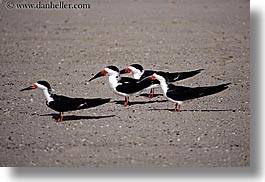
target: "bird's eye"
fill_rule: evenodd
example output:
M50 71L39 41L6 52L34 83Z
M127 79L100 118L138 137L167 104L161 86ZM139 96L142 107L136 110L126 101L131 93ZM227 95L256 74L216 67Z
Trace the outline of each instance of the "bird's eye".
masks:
M115 77L118 78L118 76Z

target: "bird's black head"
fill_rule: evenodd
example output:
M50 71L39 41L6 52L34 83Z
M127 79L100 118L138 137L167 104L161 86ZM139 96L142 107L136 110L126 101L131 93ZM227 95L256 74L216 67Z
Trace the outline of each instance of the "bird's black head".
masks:
M38 81L37 83L44 86L49 90L51 90L51 88L50 84L46 81Z
M119 69L115 66L112 65L107 67L108 68L119 73Z
M148 78L154 81L157 80L161 83L162 82L168 83L168 80L162 76L158 74L155 73L150 76Z
M89 82L95 79L100 77L105 76L108 74L112 74L113 72L117 72L119 75L119 69L115 66L109 66L105 68L101 71L97 73L94 77L89 80Z
M131 73L129 72L137 73L141 74L143 72L144 68L139 64L131 64L131 65L124 69L120 71L120 74Z
M145 69L141 66L143 65L137 64L133 64L129 65L141 71L141 72Z

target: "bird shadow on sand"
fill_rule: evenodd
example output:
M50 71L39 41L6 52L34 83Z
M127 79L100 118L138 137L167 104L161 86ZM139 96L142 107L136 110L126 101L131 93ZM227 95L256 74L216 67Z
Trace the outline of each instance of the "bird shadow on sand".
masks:
M144 93L142 94L141 94L138 96L149 97L150 94ZM163 94L154 94L153 97L156 97L163 96Z
M198 110L200 109L194 109L188 110L182 109L184 110L180 110L180 112L236 112L236 110L232 109L204 109ZM166 109L168 108L157 109L153 108L155 109L149 109L149 111L160 111L164 110L165 111L169 111L174 112L174 109Z
M131 101L129 102L129 106L136 105L148 104L152 103L156 103L167 102L167 100L152 100L148 101ZM115 100L117 101L112 101L113 103L123 105L124 103L124 101L122 100Z
M81 120L88 119L86 120L91 119L99 119L113 117L116 115L112 115L98 116L84 116L70 115L66 115L63 117L63 121L68 121ZM52 116L53 119L56 120L58 119L58 114L52 113L51 114L47 114L41 115L39 116Z

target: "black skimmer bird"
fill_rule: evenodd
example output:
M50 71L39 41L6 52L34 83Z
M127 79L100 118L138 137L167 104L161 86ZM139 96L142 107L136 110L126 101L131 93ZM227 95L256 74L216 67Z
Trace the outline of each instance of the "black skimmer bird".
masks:
M72 98L64 96L54 94L50 85L47 81L39 81L28 87L20 90L21 91L36 89L38 88L38 89L42 90L46 98L46 103L48 107L60 113L57 121L60 122L63 120L63 114L64 112L78 110L85 109L98 106L109 102L110 100L111 99L92 98L93 99L76 98Z
M180 72L169 72L150 70L145 70L142 65L138 64L133 64L128 67L120 71L120 74L128 73L132 72L134 80L135 79L136 79L140 80L146 77L150 76L155 73L160 75L164 77L168 83L170 83L185 79L191 77L192 77L200 73L203 69L193 70L194 71ZM154 84L148 89L151 89L150 92L149 98L152 98L154 95L154 88L158 88L159 86L159 82L154 82Z
M197 98L210 95L215 94L224 90L228 88L228 86L230 83L223 84L215 86L201 87L193 87L193 88L181 86L177 86L172 84L168 84L163 76L162 76L155 73L152 75L148 77L152 80L153 80L157 79L160 83L161 89L162 87L163 94L168 100L174 103L176 103L174 110L180 112L180 105L181 105L183 101Z
M116 94L122 96L126 97L125 98L124 106L127 106L129 103L129 97L135 95L137 95L143 92L143 90L149 87L153 84L153 81L147 77L146 79L139 80L127 77L120 77L120 73L118 68L115 66L108 66L101 71L97 73L94 77L89 80L90 81L91 81L99 77L108 75L109 81L109 85L111 90Z

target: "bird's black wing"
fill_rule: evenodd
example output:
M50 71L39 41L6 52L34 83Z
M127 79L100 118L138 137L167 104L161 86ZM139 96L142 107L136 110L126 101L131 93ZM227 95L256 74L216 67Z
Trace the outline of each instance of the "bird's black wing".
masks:
M110 101L110 99L93 98L93 99L75 98L65 97L67 96L55 95L55 94L51 97L53 97L54 101L51 101L48 105L50 108L56 110L54 111L63 112L77 110L84 109L92 107L96 107L96 106L104 104Z
M139 80L133 78L127 77L121 77L119 81L119 83L126 84L131 83L135 83Z
M128 94L131 94L136 93L150 86L155 82L153 81L148 77L144 78L146 79L138 80L133 79L131 82L124 82L117 86L116 89L119 93L120 92Z
M169 73L165 74L167 75L167 79L169 82L173 82L189 78L194 76L198 74L203 70L205 69L199 69L197 70L189 71L185 72L181 72Z
M193 87L195 88L180 86L176 86L172 84L169 84L168 87L167 96L172 99L175 100L182 101L197 98L205 96L214 94L222 91L228 88L229 83L225 84L223 84L215 86L203 87Z
M144 77L152 75L154 73L159 74L157 75L163 76L166 80L168 82L173 82L189 78L194 76L200 73L203 69L200 69L191 71L183 72L168 72L158 71L146 70L144 74L143 74L141 78L143 77L144 79Z

